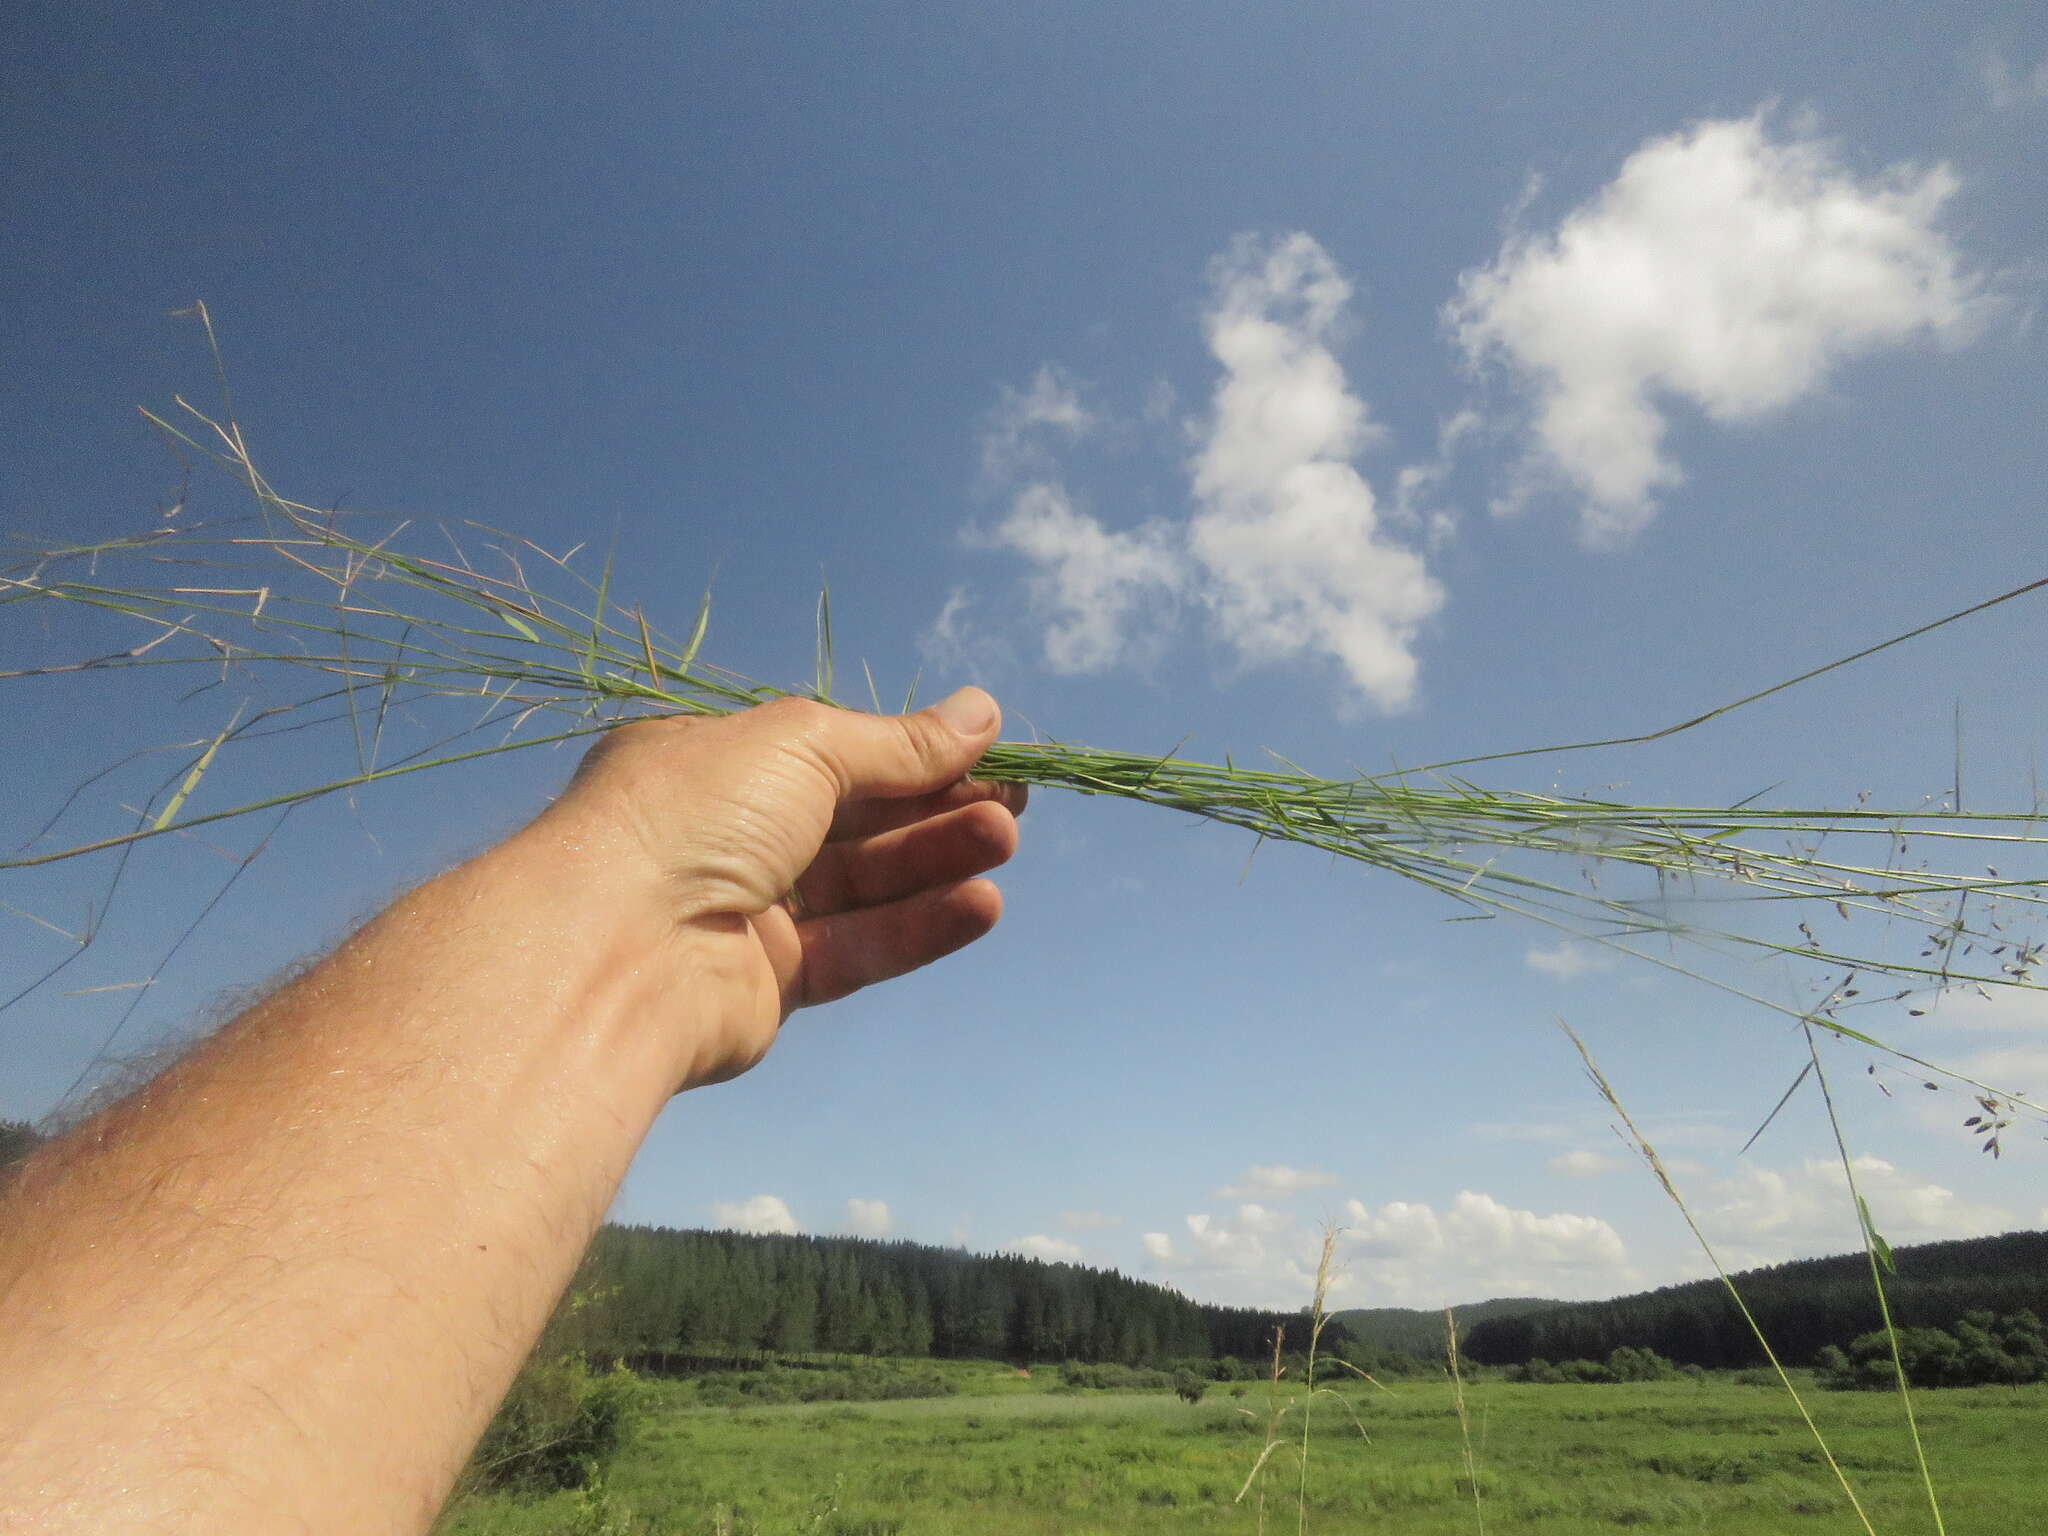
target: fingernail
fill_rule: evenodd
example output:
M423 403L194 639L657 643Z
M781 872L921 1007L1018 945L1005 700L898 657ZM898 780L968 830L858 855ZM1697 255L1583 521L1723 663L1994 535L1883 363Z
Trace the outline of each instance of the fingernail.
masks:
M961 688L931 707L934 713L952 729L963 736L974 736L984 733L990 726L996 715L995 701L980 689L970 686Z

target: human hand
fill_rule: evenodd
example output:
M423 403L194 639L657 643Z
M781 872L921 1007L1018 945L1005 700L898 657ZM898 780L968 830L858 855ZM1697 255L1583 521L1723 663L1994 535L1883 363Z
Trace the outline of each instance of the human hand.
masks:
M611 732L588 754L566 793L527 833L581 851L610 912L636 934L627 952L647 983L639 1002L677 1018L683 1027L679 1088L735 1077L762 1058L792 1008L831 1000L929 963L986 934L1001 913L1001 894L979 875L1005 862L1015 850L1023 787L968 782L962 777L997 736L1000 720L993 698L970 687L917 714L884 718L790 698L717 720L671 718L635 723Z

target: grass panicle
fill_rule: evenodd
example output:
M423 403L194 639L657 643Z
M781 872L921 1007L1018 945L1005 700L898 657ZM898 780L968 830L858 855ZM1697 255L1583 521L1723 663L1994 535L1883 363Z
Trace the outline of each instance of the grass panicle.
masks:
M62 838L72 801L0 869L43 865L288 807L394 778L590 736L651 713L716 716L789 695L833 700L830 594L819 593L816 673L810 685L786 690L719 668L702 658L712 612L708 593L680 643L620 594L611 556L592 581L566 552L480 524L444 528L328 512L282 497L255 465L240 426L182 402L173 417L144 412L178 453L220 466L254 497L254 515L228 523L190 522L181 502L136 536L30 552L0 575L0 607L92 612L114 636L105 648L0 671L0 681L140 669L187 675L192 694L228 699L225 718L175 750L166 780L126 825ZM1149 804L1379 870L1437 894L1450 918L1517 917L1690 976L1893 1055L1920 1074L1948 1072L1849 1022L1849 1009L1925 999L1958 989L2035 988L2045 946L2031 934L2048 901L2048 833L2033 811L1964 811L1957 804L1812 810L1761 806L1641 806L1607 798L1480 786L1453 770L1559 748L1349 778L1320 778L1276 757L1267 767L1044 741L999 741L976 769L978 777ZM344 723L353 759L328 776L221 803L207 794L224 758L254 753L283 734ZM1786 955L1860 976L1809 1010L1774 1000L1742 964ZM1628 742L1669 736L1909 637L1899 636L1778 685ZM2005 1108L2044 1111L2007 1088L1949 1074ZM1918 628L1916 635L1992 605L1985 603Z

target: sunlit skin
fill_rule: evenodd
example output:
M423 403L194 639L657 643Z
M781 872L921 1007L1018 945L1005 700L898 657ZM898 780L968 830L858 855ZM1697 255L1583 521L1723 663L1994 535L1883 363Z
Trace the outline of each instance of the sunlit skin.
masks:
M1022 790L963 780L999 728L994 701L972 688L914 716L875 717L787 700L719 721L652 721L615 731L588 756L564 795L517 835L403 896L325 959L234 1020L154 1082L40 1150L0 1199L0 1529L48 1532L416 1532L426 1528L561 1292L647 1130L674 1093L737 1076L764 1056L788 1014L926 964L986 934L1002 907L986 873L1014 852Z

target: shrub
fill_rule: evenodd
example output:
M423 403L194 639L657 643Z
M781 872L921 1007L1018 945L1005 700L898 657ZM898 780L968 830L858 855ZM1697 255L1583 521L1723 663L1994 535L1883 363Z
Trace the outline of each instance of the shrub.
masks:
M1181 1399L1191 1405L1198 1404L1205 1394L1207 1385L1205 1381L1188 1371L1179 1371L1174 1376L1174 1390Z
M1953 1326L1953 1332L1935 1328L1908 1328L1897 1330L1898 1360L1910 1385L1918 1387L2013 1385L2048 1379L2048 1348L2038 1316L2024 1310L2000 1318L1985 1310L1966 1313ZM1854 1338L1846 1351L1833 1345L1821 1349L1814 1360L1818 1384L1832 1390L1888 1390L1897 1384L1890 1337L1880 1330Z
M483 1487L540 1491L587 1488L628 1437L638 1408L639 1380L621 1366L603 1374L593 1373L579 1357L568 1357L551 1361L535 1360L523 1369L480 1440L470 1464L470 1478Z
M1112 1363L1086 1364L1070 1361L1061 1366L1061 1381L1065 1387L1110 1390L1160 1390L1175 1387L1175 1377L1162 1370L1138 1368Z

